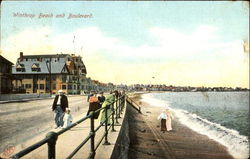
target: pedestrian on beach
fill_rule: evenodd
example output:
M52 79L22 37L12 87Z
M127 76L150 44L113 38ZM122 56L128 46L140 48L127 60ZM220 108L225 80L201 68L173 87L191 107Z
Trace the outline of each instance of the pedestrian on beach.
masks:
M166 125L166 121L168 117L165 109L158 117L158 120L161 120L161 131L165 132L167 129Z
M169 109L166 109L167 118L166 123L167 127L167 131L172 131L172 119L174 119L174 117L172 113Z
M111 115L112 111L112 104L114 103L115 99L114 91L113 93L111 90L110 95L108 95L102 105L102 108L106 107L107 112L107 116L109 116ZM105 109L102 109L98 118L98 120L99 120L101 124L105 123ZM109 117L107 123L110 124L111 124L110 119L110 117Z
M70 113L70 108L66 108L66 112L63 119L64 123L63 128L66 128L72 124L73 120L73 118L71 114Z
M89 99L89 108L87 114L88 116L91 111L95 111L99 109L100 108L102 107L98 104L100 103L98 99L96 91L95 93L94 91L93 96L92 95ZM95 119L97 119L99 115L99 113L95 113L94 118Z
M52 106L52 111L54 111L54 115L55 125L56 123L55 128L62 127L63 127L63 120L64 114L66 110L67 107L68 109L68 100L66 94L65 96L63 90L59 90L58 93L55 98Z

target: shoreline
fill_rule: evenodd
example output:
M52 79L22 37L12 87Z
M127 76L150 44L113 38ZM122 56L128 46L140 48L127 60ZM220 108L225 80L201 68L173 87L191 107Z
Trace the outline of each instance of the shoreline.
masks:
M141 106L143 116L141 120L145 121L152 128L153 126L157 133L160 132L160 139L161 137L170 148L172 153L177 157L174 158L193 158L191 159L200 158L207 158L211 159L220 158L236 159L230 154L225 146L214 140L209 138L205 135L200 134L191 129L185 125L184 125L179 121L175 118L172 122L172 126L174 131L172 132L161 133L160 130L160 124L157 118L158 114L163 110L160 108L154 107L147 103L141 100L141 95L146 93L140 93L136 94L133 94L131 98L138 104Z

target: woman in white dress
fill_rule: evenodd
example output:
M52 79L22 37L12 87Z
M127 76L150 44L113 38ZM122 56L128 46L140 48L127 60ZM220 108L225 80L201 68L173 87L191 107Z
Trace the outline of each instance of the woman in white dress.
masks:
M174 119L174 117L172 113L169 109L166 110L167 118L166 122L167 130L168 131L172 131L172 119Z

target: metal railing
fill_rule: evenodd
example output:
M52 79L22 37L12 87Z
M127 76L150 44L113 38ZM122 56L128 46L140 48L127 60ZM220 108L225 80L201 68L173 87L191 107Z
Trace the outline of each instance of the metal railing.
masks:
M48 132L45 138L30 146L12 156L11 157L11 158L16 159L20 158L24 156L47 143L48 147L48 159L55 159L56 157L56 144L58 136L59 136L66 132L72 128L88 119L90 119L90 131L88 136L81 142L79 146L76 147L71 154L65 158L69 159L72 158L90 139L90 150L89 154L88 159L93 159L95 156L97 148L98 148L103 140L104 138L104 142L103 145L110 145L109 141L108 143L108 138L109 130L114 131L115 122L118 123L118 118L120 118L120 115L124 108L126 95L124 95L115 99L115 101L111 104L101 108L95 111L90 112L90 114L79 120L68 127L57 132ZM104 121L100 123L100 125L95 128L94 122L95 118L94 119L95 114L102 112L100 111L103 110L105 114L105 119ZM104 125L105 132L95 146L95 135L98 130ZM112 122L111 124L108 124L108 120L111 118ZM109 116L108 113L108 109L111 109L111 113ZM114 107L115 102L116 103L116 107Z

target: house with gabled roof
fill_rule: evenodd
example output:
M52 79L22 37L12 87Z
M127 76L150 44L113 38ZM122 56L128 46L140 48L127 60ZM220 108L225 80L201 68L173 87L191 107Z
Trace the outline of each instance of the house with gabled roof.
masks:
M11 93L12 89L12 77L11 70L13 63L8 60L2 56L0 54L0 94L6 94Z
M77 68L72 55L68 54L41 55L25 55L25 57L21 51L20 56L17 60L16 65L12 67L12 72L15 80L13 80L14 89L20 89L20 87L25 90L26 93L36 93L40 94L47 93L55 94L61 89L67 94L80 94L81 88L81 83L79 79L86 78L86 68L82 61L81 67ZM82 71L84 73L78 73L77 69Z

